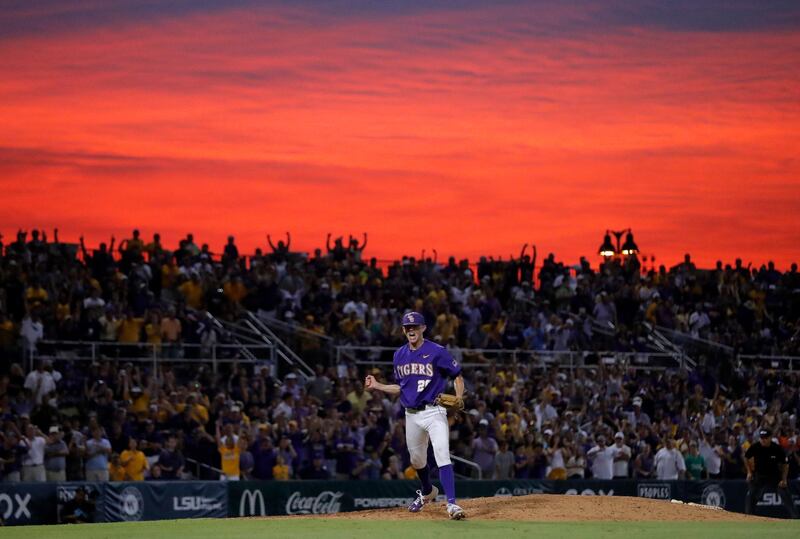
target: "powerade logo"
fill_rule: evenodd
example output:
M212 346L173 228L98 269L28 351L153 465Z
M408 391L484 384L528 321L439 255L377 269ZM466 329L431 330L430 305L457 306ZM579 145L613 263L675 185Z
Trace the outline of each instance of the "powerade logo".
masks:
M266 516L264 497L260 490L254 490L254 491L247 489L242 494L239 506L239 516Z
M142 495L138 488L130 486L122 490L121 495L121 509L120 513L123 520L128 521L136 521L141 520L144 510L144 500Z
M718 484L711 484L705 487L701 495L701 504L709 506L723 508L725 507L726 499L723 489Z
M359 509L380 508L384 508L405 507L411 504L415 500L412 498L354 498L354 507Z
M31 519L31 514L28 505L31 500L31 494L28 493L23 496L18 494L14 494L12 499L11 495L3 492L0 496L0 514L3 520L8 520L12 515L16 519L24 518Z
M637 496L640 497L652 499L668 500L672 498L671 485L663 483L642 483L637 485Z

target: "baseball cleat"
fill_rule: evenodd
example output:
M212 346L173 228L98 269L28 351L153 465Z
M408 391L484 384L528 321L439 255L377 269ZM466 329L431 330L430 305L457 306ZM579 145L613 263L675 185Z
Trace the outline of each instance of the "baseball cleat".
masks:
M466 517L464 510L460 506L456 504L452 504L448 503L447 506L447 512L451 520L460 520Z
M417 497L408 507L409 512L417 512L421 511L424 505L431 502L435 500L439 492L437 486L432 486L432 489L430 493L426 495L423 495L421 490L416 490Z

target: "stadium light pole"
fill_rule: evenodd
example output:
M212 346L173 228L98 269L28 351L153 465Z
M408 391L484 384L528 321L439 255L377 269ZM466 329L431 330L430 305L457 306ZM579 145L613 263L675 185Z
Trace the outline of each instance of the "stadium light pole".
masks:
M622 254L627 256L639 253L639 249L633 238L633 234L631 229L628 229L627 232L625 242L622 246L621 250ZM617 239L619 244L619 236Z
M610 230L606 230L603 242L599 248L598 253L605 258L610 258L616 255L621 255L628 256L639 253L639 249L634 240L632 230L628 228L618 231ZM616 246L611 240L612 233L616 241ZM623 235L626 235L624 245L621 240Z
M598 251L599 254L605 258L609 258L615 255L617 251L611 241L609 230L607 230L602 243Z

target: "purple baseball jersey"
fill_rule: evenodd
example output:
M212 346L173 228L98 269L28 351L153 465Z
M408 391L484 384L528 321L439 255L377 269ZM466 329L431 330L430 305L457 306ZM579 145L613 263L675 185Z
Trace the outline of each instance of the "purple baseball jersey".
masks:
M448 377L455 377L461 373L461 367L446 348L425 339L417 350L411 350L408 344L404 345L395 352L393 360L395 381L400 385L401 393L400 399L403 406L407 408L420 408L427 404L432 404L438 395L444 391Z

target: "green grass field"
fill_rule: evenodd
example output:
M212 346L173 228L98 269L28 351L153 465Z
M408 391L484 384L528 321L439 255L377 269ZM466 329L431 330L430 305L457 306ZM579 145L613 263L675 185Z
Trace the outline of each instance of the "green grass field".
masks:
M386 521L350 521L342 519L306 518L269 520L243 519L207 519L97 524L74 526L34 526L1 528L0 535L3 539L151 539L164 538L173 539L342 538L365 537L380 539L404 539L455 538L464 539L498 537L505 539L520 538L544 538L595 539L607 537L617 539L637 538L654 539L727 539L768 537L772 539L795 538L800 537L800 521L785 521L749 523L635 522L595 522L547 523L495 521L430 522Z

